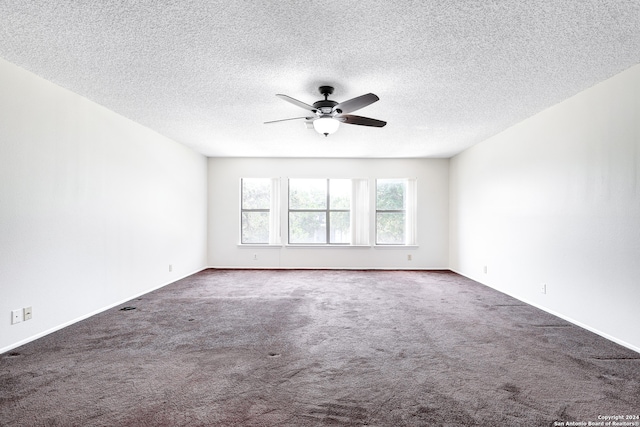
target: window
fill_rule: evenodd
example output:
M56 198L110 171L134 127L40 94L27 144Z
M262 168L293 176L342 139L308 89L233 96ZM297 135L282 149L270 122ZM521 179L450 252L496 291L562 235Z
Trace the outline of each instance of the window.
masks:
M376 179L376 244L383 245L412 245L416 243L415 222L416 215L415 212L415 180L407 179Z
M280 237L279 226L280 222L279 217L279 196L280 180L277 178L272 179L268 178L243 178L241 181L241 244L270 244L279 243Z
M370 192L370 179L323 179L292 178L288 180L288 215L286 219L282 214L284 199L281 195L281 178L242 178L240 184L240 243L244 245L281 245L281 227L288 225L288 245L336 245L369 246L372 240L378 245L416 245L416 197L416 179L375 179L376 189ZM370 200L375 194L375 201ZM375 216L372 210L375 205Z
M289 244L351 244L351 195L352 181L348 179L289 179Z

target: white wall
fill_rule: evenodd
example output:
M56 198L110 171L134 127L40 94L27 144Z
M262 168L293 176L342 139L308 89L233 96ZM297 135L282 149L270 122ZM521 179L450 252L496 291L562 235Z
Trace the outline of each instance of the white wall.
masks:
M640 351L640 281L640 66L635 67L533 117L451 159L209 159L93 103L0 59L0 352L209 266L215 267L451 269L559 315L621 343ZM418 177L418 248L393 249L367 248L275 248L239 247L239 180L243 177L312 177L359 178ZM10 326L10 310L33 306L34 319ZM547 283L547 294L540 294L540 283Z
M108 307L202 269L206 264L206 158L123 117L0 59L0 352ZM33 306L33 320L10 325L10 311L28 306Z
M451 207L451 269L573 321L625 345L640 351L640 168L640 64L551 108L454 157L450 167ZM547 284L547 294L541 294L541 283Z
M448 268L448 159L416 159L410 160L388 159L291 159L209 158L209 242L208 247L209 265L213 267L284 268L314 268L444 269ZM239 247L239 184L242 177L283 178L282 201L286 215L286 178L417 178L418 198L418 248L343 248L331 247L311 248L289 247L268 248L252 246ZM412 261L407 260L408 253L412 255ZM369 181L372 192L374 181ZM283 233L286 237L286 228ZM257 260L253 259L255 253Z

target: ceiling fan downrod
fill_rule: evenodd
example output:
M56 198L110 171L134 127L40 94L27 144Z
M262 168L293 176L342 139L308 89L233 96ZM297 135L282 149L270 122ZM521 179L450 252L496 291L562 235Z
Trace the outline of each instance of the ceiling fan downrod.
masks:
M332 94L334 92L334 88L331 86L320 86L319 89L320 94L321 94L325 97L325 101L328 100L328 96Z

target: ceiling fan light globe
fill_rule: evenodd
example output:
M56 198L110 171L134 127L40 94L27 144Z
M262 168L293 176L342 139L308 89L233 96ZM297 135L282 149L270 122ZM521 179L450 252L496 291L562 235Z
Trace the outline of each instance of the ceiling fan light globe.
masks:
M339 126L339 122L331 117L321 117L313 121L314 128L317 132L326 136L335 132L336 132Z

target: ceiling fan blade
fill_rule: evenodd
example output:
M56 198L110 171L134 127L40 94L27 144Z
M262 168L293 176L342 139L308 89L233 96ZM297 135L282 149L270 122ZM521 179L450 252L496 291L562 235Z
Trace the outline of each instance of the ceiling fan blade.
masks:
M371 118L353 115L342 115L335 118L344 123L358 125L374 127L384 127L387 123L387 122Z
M371 104L379 100L378 96L372 93L369 93L340 103L334 106L333 110L341 114L349 113L355 111Z
M280 98L297 106L315 113L318 110L312 106L301 101L295 99L286 95L280 94L276 94L276 96Z
M311 120L314 118L312 117L297 117L293 118L290 118L277 120L269 121L264 122L264 124L268 124L273 123L286 121L303 119L307 120Z

